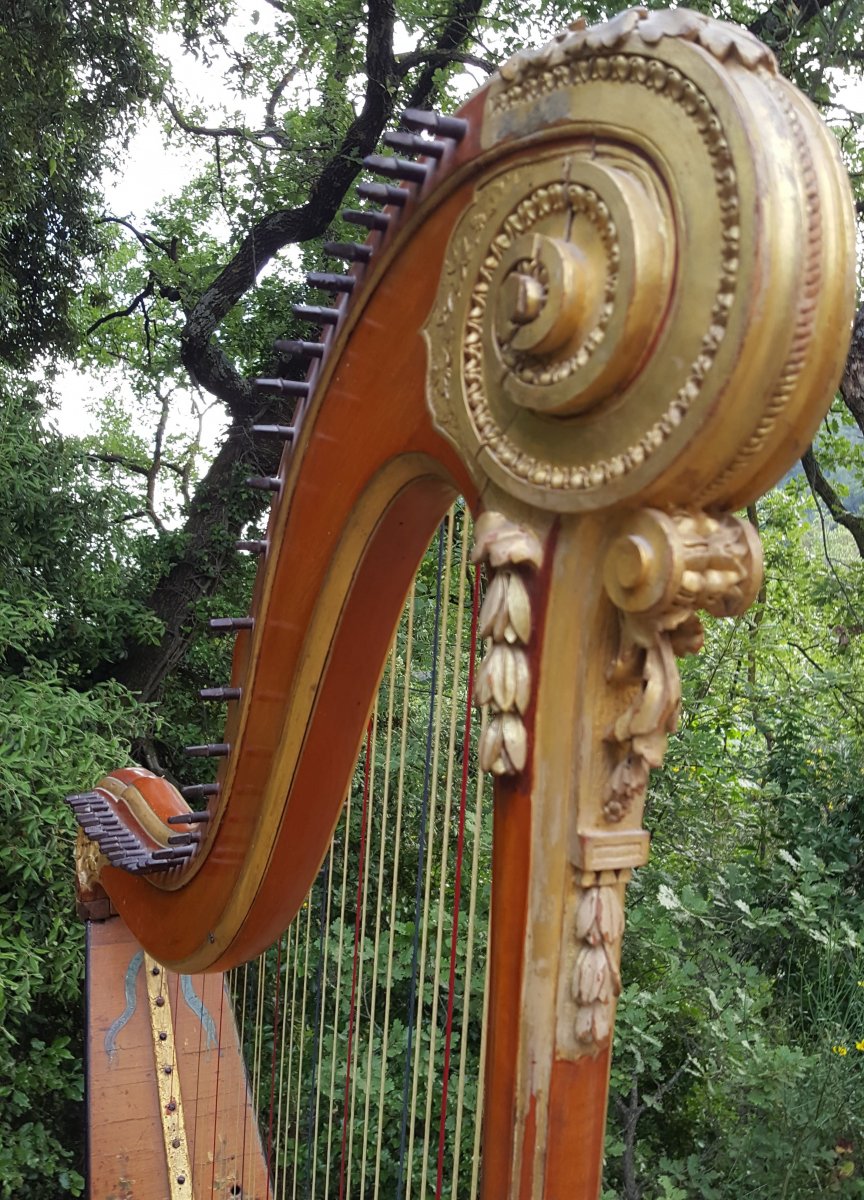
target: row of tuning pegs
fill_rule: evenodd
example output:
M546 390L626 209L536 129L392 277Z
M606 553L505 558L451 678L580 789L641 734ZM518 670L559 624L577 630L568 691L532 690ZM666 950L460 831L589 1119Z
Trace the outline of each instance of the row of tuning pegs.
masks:
M133 874L144 874L161 872L186 862L195 851L200 835L195 831L169 835L165 848L146 845L140 836L123 822L107 798L97 791L73 794L66 797L80 827L89 838L96 843L110 865ZM193 814L183 814L181 821L188 824ZM176 818L170 823L181 823Z
M359 197L384 208L346 211L341 215L349 223L382 236L411 199L428 182L450 145L458 144L467 134L468 123L462 119L410 108L401 115L401 130L386 133L382 141L395 155L372 154L363 161L368 170L390 182L362 182L358 187ZM96 792L67 797L83 829L97 842L111 864L137 874L159 871L188 860L202 836L196 831L169 835L166 849L148 849L120 821L107 801ZM317 367L326 353L326 336L320 341L280 339L274 345L279 354L308 362L307 379L259 378L253 382L260 391L296 400L293 424L254 425L253 434L278 438L289 448L294 444L303 413L310 399ZM372 258L377 244L370 242L326 242L325 254L355 266L355 273L311 272L306 276L309 286L334 296L350 298L359 285L364 267ZM344 306L294 305L294 315L325 331L339 324ZM210 619L210 628L213 633L234 635L254 629L253 616ZM181 789L186 800L209 802L220 794L220 783L193 784ZM224 686L201 689L202 700L233 703L242 699L241 687ZM229 742L186 747L192 757L227 758L232 750ZM279 496L284 481L281 476L252 476L246 482L250 487ZM211 819L208 808L167 818L170 825L203 825ZM264 557L269 545L267 539L238 540L237 550Z
M409 108L401 116L402 129L384 134L384 144L398 153L391 156L372 154L363 163L371 171L395 183L363 182L357 189L361 198L383 205L384 209L347 210L342 213L344 220L371 231L385 232L396 215L429 179L450 145L459 143L467 134L468 124L464 119ZM354 274L330 272L311 272L306 276L309 286L335 296L350 296L359 285L362 269L372 257L376 245L368 241L364 243L327 242L323 248L328 255L356 265ZM262 391L296 398L303 405L308 402L314 378L316 362L324 357L326 341L285 340L274 343L278 353L309 362L309 377L304 381L275 378L260 378L253 381ZM325 331L340 322L343 307L301 304L293 307L294 315ZM252 486L277 492L281 482L274 477L256 477L249 481ZM276 432L268 427L257 427L256 432Z

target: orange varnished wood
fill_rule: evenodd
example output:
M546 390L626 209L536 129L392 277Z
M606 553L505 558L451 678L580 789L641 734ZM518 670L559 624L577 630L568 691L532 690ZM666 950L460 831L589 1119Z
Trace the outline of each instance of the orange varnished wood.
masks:
M178 802L177 792L167 781L139 768L122 768L112 772L113 777L139 791L155 814L166 823L168 818L184 811L182 804ZM188 827L184 825L180 825L181 830Z
M154 1071L153 1043L148 1021L145 984L140 972L136 981L136 1012L117 1036L117 1050L109 1057L104 1040L113 1022L125 1011L124 981L130 962L139 948L120 920L88 924L87 985L88 1024L87 1040L88 1200L164 1200L169 1188Z
M549 1123L543 1200L592 1200L600 1194L611 1052L611 1042L596 1055L587 1055L572 1061L558 1061L553 1065L549 1099ZM527 1200L531 1200L531 1193L526 1193Z
M512 1001L521 994L530 856L530 787L501 784L496 788L494 820L492 902L490 937L488 1028L483 1146L482 1198L488 1200L508 1195L515 1132L518 1089L516 1075L519 1041L520 1007Z
M221 811L205 851L207 867L181 882L182 897L107 867L103 875L105 886L126 923L146 936L155 955L170 964L194 956L210 967L243 960L264 947L282 926L274 917L271 894L287 885L299 904L327 848L386 649L413 572L442 513L459 491L476 505L471 484L448 443L433 430L424 401L426 358L419 330L431 304L447 230L468 199L467 185L432 215L425 244L436 249L418 263L409 257L393 264L367 307L366 315L343 352L325 404L312 417L302 449L302 471L290 479L291 505L269 586L271 604L251 668L249 704L225 737L235 748L224 787L231 800ZM256 830L275 752L289 723L308 725L301 763L286 796L280 831L269 858L276 883L263 888L245 925L242 939L209 952L209 935L239 881ZM309 649L308 633L323 590L340 569L345 575L341 609L328 661L314 695L290 695L291 682ZM337 563L343 530L388 469L410 460L415 478L400 482L366 538L360 563ZM318 776L325 761L328 778L341 777L343 785L327 796ZM394 338L392 313L402 313L401 328L415 333ZM238 663L249 647L238 646Z
M144 964L133 966L140 947L121 920L115 919L88 925L87 1011L88 1200L166 1200L169 1190ZM189 976L188 985L213 1023L203 1023L185 1000L180 977L168 971L165 985L174 1021L173 1078L179 1081L195 1196L226 1200L239 1194L230 1189L240 1187L247 1200L263 1200L267 1193L267 1172L232 1013L221 973ZM125 984L132 964L135 1006L127 1022L115 1032L113 1050L109 1055L105 1036L127 1007Z
M205 973L189 976L192 988L212 1020L217 1036L210 1042L200 1019L183 1000L177 975L168 973L186 1119L197 1196L233 1200L238 1195L259 1200L268 1196L267 1170L256 1113L248 1085L246 1070L240 1051L233 1008L222 973ZM242 1194L231 1190L241 1186Z
M532 1200L533 1188L533 1173L537 1127L537 1108L536 1097L532 1096L530 1102L524 1125L521 1148L521 1160L519 1164L519 1181L518 1194L519 1200Z

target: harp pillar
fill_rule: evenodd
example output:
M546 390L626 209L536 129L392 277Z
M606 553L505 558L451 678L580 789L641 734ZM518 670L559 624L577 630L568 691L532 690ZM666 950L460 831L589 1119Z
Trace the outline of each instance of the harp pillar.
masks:
M474 556L489 573L480 627L488 648L478 676L477 700L488 708L480 764L496 776L490 1010L482 1196L489 1200L594 1200L600 1188L608 1081L628 880L649 854L642 816L650 768L660 767L681 703L676 656L698 652L703 636L698 610L725 617L742 614L757 595L762 577L761 549L753 527L730 513L754 499L807 447L841 370L852 300L849 203L833 147L809 105L778 76L771 53L747 34L684 11L649 14L636 8L593 30L578 22L539 51L521 53L503 67L487 94L481 140L491 147L513 138L513 151L489 167L452 233L436 300L424 330L428 349L427 396L437 426L459 449L481 498Z

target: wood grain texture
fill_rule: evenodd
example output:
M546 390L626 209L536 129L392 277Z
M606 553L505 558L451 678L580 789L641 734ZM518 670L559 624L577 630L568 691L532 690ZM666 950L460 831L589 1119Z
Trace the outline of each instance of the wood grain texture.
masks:
M267 1170L239 1047L233 1012L221 974L196 975L185 978L167 972L164 984L173 1015L174 1043L164 1051L165 1062L155 1063L144 973L147 969L139 945L120 919L88 924L87 977L87 1050L88 1200L166 1200L168 1196L193 1197L189 1186L176 1184L172 1193L161 1129L163 1118L156 1083L157 1071L169 1065L181 1095L192 1170L194 1197L235 1200L239 1186L247 1200L264 1200L267 1193Z

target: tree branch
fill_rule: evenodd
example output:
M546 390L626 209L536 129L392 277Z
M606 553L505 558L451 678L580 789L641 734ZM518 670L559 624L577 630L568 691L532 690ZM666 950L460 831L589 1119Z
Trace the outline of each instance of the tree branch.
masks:
M854 419L860 431L864 434L864 305L857 312L854 322L851 343L840 385L841 396L848 410Z
M169 244L150 234L139 231L129 220L111 215L106 215L95 220L94 224L115 223L129 229L145 249L149 249L151 244L159 248L173 261L177 260L178 241L175 236Z
M152 471L152 466L137 462L123 455L114 453L90 452L86 455L89 461L98 462L108 465L117 465L128 471L149 477ZM171 471L181 477L185 469L181 465L159 458L159 466Z
M620 1096L615 1096L615 1105L621 1120L624 1151L622 1158L622 1170L624 1186L624 1200L641 1200L641 1191L636 1174L635 1163L636 1129L639 1121L645 1110L645 1105L638 1102L638 1081L634 1078L626 1105Z
M373 150L393 110L392 80L396 71L392 48L394 13L390 0L369 0L366 56L367 78L363 106L313 183L307 203L293 209L273 211L257 221L224 268L199 298L181 335L181 359L194 380L226 404L236 421L247 420L256 403L250 383L242 378L211 337L226 315L253 284L260 270L285 246L322 236L336 215L347 190L361 169L362 158Z
M433 54L451 56L462 48L470 36L483 5L483 0L454 0L433 48ZM434 103L437 93L436 74L442 64L429 61L417 80L407 102L407 107L426 107Z
M277 128L275 117L275 109L285 90L295 77L299 68L296 64L287 70L276 85L270 95L265 110L264 129L268 135L278 140L281 145L286 145L288 140L282 131Z
M251 385L240 376L211 337L223 319L252 285L261 269L285 246L322 236L337 214L347 190L359 172L362 158L373 151L394 108L394 86L401 72L392 50L395 15L391 0L369 0L366 47L366 83L363 106L312 184L307 203L291 209L270 212L256 222L240 246L191 311L181 337L181 358L192 378L225 403L235 420L243 422L254 407ZM414 86L407 104L414 107L428 106L436 90L436 74L442 61L452 61L471 32L484 0L454 0L434 47L424 54L434 56L436 63L428 62Z
M227 126L211 127L194 124L184 116L166 93L162 99L178 126L185 132L198 136L203 136L215 138L228 137L240 138L265 151L271 151L276 148L261 141L264 136L273 136L272 132L268 130L253 132L239 126Z
M823 473L816 460L811 446L801 459L803 468L812 492L817 501L822 500L835 522L848 530L854 539L860 556L864 559L864 518L852 514L845 508L839 495Z
M410 70L417 66L424 65L437 68L457 63L468 66L472 66L492 75L497 68L497 63L489 59L466 53L418 49L398 55L396 60L400 76L404 76Z
M136 307L142 306L145 299L153 294L155 283L152 276L145 288L125 307L104 315L91 324L84 333L84 338L88 337L100 327L110 321L128 316L134 311Z
M772 3L766 10L758 15L746 28L758 37L771 43L773 35L779 28L791 32L793 28L801 33L810 22L824 11L842 0L803 0L795 6L787 5L781 2Z

